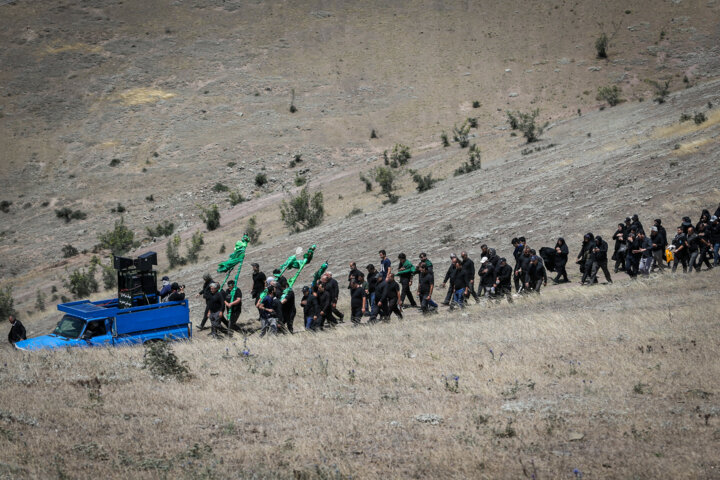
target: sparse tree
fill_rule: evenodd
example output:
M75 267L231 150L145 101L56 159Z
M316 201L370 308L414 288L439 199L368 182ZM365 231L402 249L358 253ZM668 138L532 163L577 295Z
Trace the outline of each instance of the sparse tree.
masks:
M10 285L0 288L0 321L6 321L10 315L16 315L17 313L14 307L14 300L12 294L13 287Z
M120 220L115 222L115 226L113 230L99 235L98 238L100 242L99 246L102 248L111 250L114 255L121 255L129 251L134 245L134 232L129 229L124 223L124 219L122 217Z
M317 192L311 196L306 185L296 197L292 197L287 201L283 200L281 207L281 216L284 223L291 231L295 233L313 228L321 224L324 218L324 204L322 192Z
M469 136L470 126L466 120L460 127L456 126L453 127L453 139L458 143L461 148L466 148L469 144Z
M531 143L537 141L544 129L544 126L538 126L536 123L536 119L539 114L539 108L527 113L518 111L514 112L508 111L506 113L508 118L507 120L512 130L519 130L527 140L527 143Z
M220 213L217 205L213 203L209 208L201 207L202 213L201 211L200 217L205 223L208 230L212 231L216 229L220 226Z
M248 243L252 245L258 245L261 243L259 240L262 231L257 225L257 220L255 215L249 218L247 223L245 232L248 236Z
M621 94L621 90L616 84L611 86L603 86L598 88L598 93L596 99L605 101L612 107L618 104L623 100L620 98Z
M386 167L378 167L375 171L375 180L381 188L381 192L389 198L383 203L396 203L399 197L394 194L395 188L395 176L392 170Z

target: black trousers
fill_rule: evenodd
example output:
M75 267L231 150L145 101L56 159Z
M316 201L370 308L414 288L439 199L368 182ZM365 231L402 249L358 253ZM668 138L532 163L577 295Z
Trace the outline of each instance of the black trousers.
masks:
M449 285L445 299L443 303L445 304L449 304L452 299L454 291L454 286L451 282Z
M397 302L393 301L386 301L388 300L382 302L381 309L381 316L388 320L389 320L391 313L395 313L398 317L402 319L403 317L402 313L399 308Z
M477 302L479 298L475 289L474 285L474 281L471 281L469 285L468 286L468 291L469 295L473 297L476 302Z
M567 274L566 268L565 267L565 263L561 264L559 264L555 265L555 269L556 273L555 281L558 282L562 279L567 282L568 281L569 281Z
M410 278L400 277L400 283L402 288L401 293L401 303L404 303L406 296L409 301L411 306L416 307L417 304L412 294L410 287Z
M201 330L205 325L209 317L209 307L206 303L206 307L203 316L200 326Z

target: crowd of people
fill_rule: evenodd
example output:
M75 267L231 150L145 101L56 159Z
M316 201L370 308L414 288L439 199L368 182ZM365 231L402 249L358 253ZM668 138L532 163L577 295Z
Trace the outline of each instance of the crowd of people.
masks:
M613 273L624 272L631 277L645 276L670 269L675 272L680 265L684 272L700 271L704 263L708 270L720 264L720 205L712 216L708 210L702 210L699 221L694 225L689 217L684 217L671 240L659 219L655 219L648 233L637 215L626 218L612 235L615 245L611 254L608 242L600 235L584 234L580 251L575 259L581 275L580 284L588 286L598 283L598 274L601 270L607 283L613 283L608 261L614 261ZM450 255L450 264L441 282L441 288L447 289L442 305L452 308L463 308L471 298L478 303L481 299L512 302L515 296L540 292L548 283L548 271L556 274L550 280L555 284L570 282L567 268L570 252L564 238L558 238L554 247L532 248L525 237L511 239L513 266L488 245L482 245L478 269L466 251ZM420 253L417 265L413 265L404 252L398 254L396 265L392 263L385 250L379 250L379 264L368 264L364 272L357 268L356 262L350 262L347 280L350 299L350 321L357 326L365 316L369 324L389 320L392 314L402 319L404 308L418 308L426 314L436 313L441 306L434 300L436 285L433 264L425 253ZM252 263L252 296L261 324L260 334L284 332L293 333L295 318L298 312L294 291L288 288L287 279L276 270L270 277L262 272L258 263ZM344 322L345 315L337 309L341 286L330 271L323 273L318 282L303 287L299 307L304 328L311 331L320 331ZM203 289L198 293L206 299L206 308L199 329L203 330L209 318L213 336L224 330L230 334L239 329L237 322L242 304L242 293L238 288L232 300L233 281L225 291L206 274ZM228 320L224 313L228 308L232 313Z

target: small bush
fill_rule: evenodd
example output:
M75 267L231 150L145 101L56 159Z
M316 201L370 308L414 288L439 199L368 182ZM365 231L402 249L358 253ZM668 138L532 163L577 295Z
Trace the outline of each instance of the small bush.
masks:
M110 160L109 166L111 167L115 167L119 165L120 165L121 162L120 159L114 158Z
M695 124L699 125L705 122L707 119L706 115L702 112L699 112L694 115L693 119Z
M296 175L294 180L294 184L297 186L302 186L306 184L307 182L307 180L305 176L300 175Z
M454 126L453 129L453 140L459 143L460 148L466 148L469 144L469 134L470 126L466 120L460 127Z
M302 154L295 154L292 160L290 161L289 166L291 168L293 168L299 164L302 163Z
M79 254L78 250L70 244L66 244L66 245L62 247L63 258L70 258Z
M649 80L645 81L655 88L655 97L653 100L659 104L665 103L666 99L669 94L669 89L670 81L668 80L661 84L660 82Z
M416 185L416 190L420 193L427 191L433 188L434 184L440 180L438 179L433 179L431 173L424 176L419 173L414 172L412 178Z
M281 217L286 226L293 232L299 232L313 228L321 224L324 218L324 204L322 192L318 192L311 196L306 186L301 191L298 196L292 197L287 201L283 200L281 206Z
M11 206L13 202L5 200L4 200L0 202L0 211L2 211L4 213L9 213L9 207Z
M365 192L369 192L372 191L372 183L370 179L363 174L361 173L359 176L360 180L364 183L365 187Z
M680 122L683 122L688 121L692 119L692 116L685 113L682 113L680 117Z
M373 129L371 130L370 139L377 139L378 137L375 129Z
M63 207L63 208L55 210L56 217L64 219L67 224L74 219L81 220L87 217L86 213L79 210L73 210L67 207Z
M257 227L257 221L256 216L253 216L248 219L245 232L248 236L248 243L252 245L258 245L261 243L259 240L262 230Z
M471 117L467 119L468 124L470 127L471 128L477 128L477 118Z
M609 46L609 39L606 33L602 32L595 42L595 47L597 54L597 58L604 59L608 58L607 50Z
M220 182L218 182L213 186L212 190L217 193L225 192L229 191L229 187Z
M169 268L174 268L177 266L181 266L186 264L188 261L179 254L181 240L180 236L176 234L173 238L168 241L166 249L166 254L169 264Z
M623 100L620 97L621 93L621 89L616 85L610 86L604 86L598 88L598 93L596 99L605 101L611 106L615 106Z
M111 213L123 213L126 211L126 207L125 207L120 203L118 202L117 206L111 209Z
M77 298L86 298L92 293L98 292L99 286L95 276L95 267L91 266L87 272L84 268L75 270L71 273L69 278L64 283L66 288Z
M441 142L443 147L449 147L450 145L448 136L446 132L442 132L440 138L441 138Z
M105 290L109 290L114 289L117 285L117 275L115 270L111 264L106 266L101 264L102 273L102 277L103 285Z
M246 200L242 194L241 194L237 191L231 191L229 195L229 201L232 207L233 206L234 206L245 201L247 201Z
M46 307L45 302L45 294L39 290L36 291L36 296L35 309L38 311L45 311Z
M406 164L411 157L409 147L401 144L395 144L392 153L390 157L392 163L396 163L402 166Z
M537 141L542 134L545 127L536 125L536 119L539 114L539 108L527 113L518 111L514 112L508 111L506 113L508 118L507 120L510 126L514 130L519 130L527 140L527 143L531 143Z
M361 208L355 207L350 211L346 217L346 218L350 218L352 217L363 213L363 211Z
M480 108L481 104L481 102L477 100L474 100L472 103L472 107L475 108Z
M201 211L200 217L205 223L208 230L212 231L216 229L220 226L220 213L217 205L213 204L208 208L201 207L202 213Z
M264 173L260 173L255 176L255 184L259 187L261 187L265 185L268 181L267 177Z
M0 321L6 321L10 315L16 315L17 313L14 307L14 300L12 294L13 286L8 285L3 288L0 288Z
M478 147L474 143L469 150L469 154L468 161L464 162L463 165L457 168L454 173L454 176L457 176L475 171L481 169L481 153Z
M124 225L124 220L122 217L120 220L115 222L114 230L103 233L98 236L100 248L112 250L110 251L116 255L121 255L129 251L134 245L134 232Z
M375 171L375 180L381 188L381 192L388 197L387 201L383 203L396 203L399 197L394 194L396 188L395 181L396 180L395 175L390 168L382 167L378 167Z
M188 263L196 263L199 258L199 253L202 249L204 242L203 233L199 232L195 232L191 238L191 243L188 248L186 258Z
M226 246L224 242L220 247L218 253L220 254L224 254L226 251Z
M294 104L295 96L295 91L296 90L292 89L291 102L289 109L290 113L296 113L298 109L296 107Z
M147 234L151 238L156 238L167 237L173 234L175 228L174 223L165 220L154 228L146 227Z
M154 202L155 198L154 200L154 195L152 194L150 195L145 197L145 200L149 202Z
M185 381L191 377L189 369L186 362L180 361L173 351L171 346L168 342L160 341L146 345L143 360L143 369L147 369L156 378L162 380L173 378L179 381Z

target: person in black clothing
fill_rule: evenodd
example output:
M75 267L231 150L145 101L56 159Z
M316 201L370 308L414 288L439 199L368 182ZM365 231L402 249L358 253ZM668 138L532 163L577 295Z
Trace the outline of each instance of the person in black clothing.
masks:
M530 247L526 245L525 246L522 253L517 259L516 266L514 272L514 282L516 290L519 293L524 286L523 280L527 271L529 267L530 261L531 256L532 256Z
M590 283L598 283L597 276L598 270L602 269L606 280L608 284L613 283L607 265L607 259L608 261L607 253L609 248L608 243L604 241L600 235L599 235L594 238L594 246L592 249L590 271Z
M252 281L253 283L251 293L251 298L256 300L259 296L265 289L266 275L259 268L259 264L255 263L252 263Z
M532 291L539 293L542 286L547 284L547 275L545 267L540 261L539 257L533 254L530 258L530 262L525 274L524 283L525 281L525 290L529 292Z
M434 275L428 268L426 264L421 262L419 269L420 271L418 281L418 297L421 303L421 309L424 314L432 311L436 311L437 305L432 300L432 295L434 288Z
M478 295L483 297L488 298L492 295L492 288L495 281L495 267L488 257L482 257L480 263L478 274L479 278L480 278L478 291ZM499 265L499 256L497 259Z
M230 312L228 320L228 335L232 336L233 332L234 331L238 330L237 321L241 312L242 304L242 293L240 288L236 288L234 300L231 301L232 297L232 292L235 287L234 279L227 282L227 286L223 296L224 306L226 310L226 316L228 311Z
M261 319L261 332L259 337L263 337L269 330L274 334L278 334L278 323L282 323L282 309L279 297L279 288L271 284L268 288L267 295L257 304L260 311Z
M631 230L634 227L636 232L644 232L644 229L642 224L639 220L638 214L634 214L632 217L632 221L630 226Z
M683 233L687 235L688 231L689 228L692 227L692 223L690 217L686 216L681 220L683 220L681 225L683 230Z
M684 273L687 273L687 269L689 256L688 250L687 237L684 232L684 228L682 225L677 228L677 233L672 242L673 248L674 262L672 268L673 274L676 271L678 264L682 264Z
M481 247L481 258L486 257L491 264L492 264L493 268L497 268L500 258L497 254L495 248L490 248L484 243Z
M11 328L8 334L8 339L9 343L14 344L22 340L26 340L26 330L24 326L20 321L16 319L14 315L9 315L8 320L11 326Z
M632 253L634 251L640 249L640 241L638 238L638 233L634 227L631 227L629 232L626 236L626 243L627 247L625 269L626 273L632 278L637 276L639 269L640 255Z
M317 291L318 311L318 321L317 328L320 330L324 330L325 322L332 317L331 310L331 294L325 290L326 284L319 282Z
M207 298L207 306L209 313L209 318L211 325L211 335L216 338L218 337L218 328L220 327L222 315L224 308L224 297L222 293L218 291L218 285L215 283L211 283L209 287L209 294Z
M389 322L391 313L395 313L401 320L403 317L401 303L401 287L394 279L394 273L387 273L385 282L383 282L382 291L379 293L378 304L381 314L381 319Z
M706 265L708 270L714 267L709 263L709 255L712 251L713 244L710 242L711 234L707 224L700 222L696 232L699 238L699 248L700 252L694 265L698 273L701 269L703 261Z
M351 308L351 320L354 325L358 325L361 323L362 317L366 309L366 297L365 292L354 276L350 280Z
M455 289L453 296L453 303L450 304L451 309L456 306L464 309L464 304L465 298L469 296L469 276L466 269L464 267L464 263L458 259L455 264L456 271L453 288Z
M579 265L579 269L582 274L584 279L586 276L586 270L589 275L589 269L591 264L589 262L591 251L594 246L594 237L592 233L588 232L588 233L584 235L583 240L580 251L576 259L576 263ZM584 283L584 280L581 280L580 284Z
M198 330L202 330L206 329L205 325L207 321L209 316L209 312L208 301L211 294L210 291L210 285L214 283L214 282L210 274L205 273L203 277L204 282L202 290L198 294L198 296L202 296L206 302L206 306L200 326Z
M318 297L318 285L315 285L311 292L308 287L308 292L304 294L303 300L301 304L304 302L303 308L305 319L305 329L311 331L317 331L320 327L320 307Z
M407 270L412 270L413 268L412 264L408 261L406 255L401 252L398 256L398 260L399 264L397 272L405 272L397 274L401 288L401 305L403 305L406 298L409 300L410 306L415 308L418 306L411 291L413 272Z
M368 264L366 268L368 272L366 278L368 286L366 293L368 301L366 307L366 315L372 318L376 318L377 314L377 305L375 300L377 288L380 278L380 276L373 264Z
M348 287L346 288L350 289L351 287L351 281L354 277L357 282L358 276L363 273L361 271L357 269L356 262L352 261L349 265L350 269L347 280L348 280Z
M552 280L556 284L569 282L565 266L566 266L569 254L569 250L565 241L561 236L557 241L555 247L555 263L554 267L556 272L556 277Z
M689 273L692 273L695 268L696 270L695 264L700 252L700 238L693 226L688 227L687 234L687 247L689 254L689 258L688 262L689 266ZM699 271L699 267L697 270Z
M652 242L651 238L646 236L644 232L640 231L637 236L639 244L638 251L634 251L631 253L640 255L640 259L638 271L641 275L647 277L649 274L653 259L652 252Z
M168 302L177 301L181 301L185 299L184 286L180 286L176 281L171 284L171 292L167 300Z
M450 305L450 301L452 300L454 292L454 280L456 273L456 269L455 265L457 258L454 253L450 255L451 263L443 280L442 287L445 288L449 281L449 285L443 305Z
M655 219L653 227L651 227L651 231L650 238L652 243L653 263L651 270L660 269L661 274L665 270L666 266L664 265L665 259L665 251L667 244L667 236L665 228L661 224L661 219Z
M625 270L625 266L627 249L626 239L627 229L623 223L619 223L617 229L611 238L615 241L614 252L612 258L615 261L614 272L623 271Z
M720 266L720 217L714 215L711 218L711 222L709 228L710 232L710 236L709 240L712 245L714 260L713 264L715 267Z
M279 296L280 300L283 324L290 334L294 334L294 319L296 315L295 294L291 287L286 293L287 285L287 280ZM282 297L284 295L284 300Z
M326 272L321 278L321 282L325 283L324 288L330 299L330 310L326 312L324 320L334 325L344 322L344 314L337 310L337 303L339 296L339 286L337 280L334 279L331 272Z
M499 300L503 296L507 297L509 303L512 303L512 285L513 269L507 263L506 258L500 258L499 264L496 270L496 278L492 288L494 289L495 295Z
M430 273L433 273L433 266L432 262L428 259L427 255L424 251L419 254L419 259L420 261L416 269L416 273L419 274L419 269L421 264L425 264L427 268Z
M466 275L467 285L467 290L465 294L466 297L472 296L477 304L478 300L478 296L475 290L474 283L475 272L476 273L473 260L469 258L467 252L463 251L461 253L462 265L462 269Z

